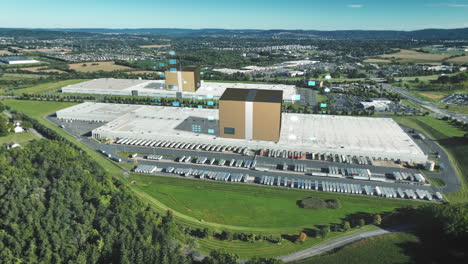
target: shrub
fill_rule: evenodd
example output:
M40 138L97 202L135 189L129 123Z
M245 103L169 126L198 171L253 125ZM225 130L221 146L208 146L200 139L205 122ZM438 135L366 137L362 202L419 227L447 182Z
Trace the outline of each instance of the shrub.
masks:
M337 209L341 207L339 200L333 199L327 200L325 201L319 198L313 197L309 197L299 201L298 204L301 208L310 209L323 209L327 208L332 209Z
M307 237L306 233L302 232L300 232L296 241L299 242L304 242L307 238Z
M327 207L327 208L334 209L339 209L341 206L340 202L338 201L340 200L334 199L330 199L326 201Z

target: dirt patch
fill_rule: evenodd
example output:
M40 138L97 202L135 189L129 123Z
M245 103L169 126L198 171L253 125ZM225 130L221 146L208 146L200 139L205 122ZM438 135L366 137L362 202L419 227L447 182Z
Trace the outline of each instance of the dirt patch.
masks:
M0 50L0 54L10 54L12 53L6 50Z
M69 64L69 67L74 70L80 72L88 72L107 71L118 71L116 70L125 71L133 69L131 68L126 66L118 65L111 61L112 62L85 62L81 63Z
M164 44L160 45L143 45L139 47L141 48L158 48L171 47L171 45L167 44Z
M440 94L435 94L431 93L421 92L422 93L418 93L422 96L432 99L436 100L441 99L445 96Z
M391 161L378 160L374 160L373 163L374 166L376 166L391 167L396 168L404 168L404 167Z
M17 70L34 72L35 73L63 73L65 72L60 70L54 69L48 69L45 67L29 67L25 68L21 68Z

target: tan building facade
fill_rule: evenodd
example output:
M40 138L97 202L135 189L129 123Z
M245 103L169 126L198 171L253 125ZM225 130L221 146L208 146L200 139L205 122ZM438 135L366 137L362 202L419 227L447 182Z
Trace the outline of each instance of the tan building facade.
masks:
M279 141L281 128L282 91L278 91L251 89L240 89L228 88L221 97L219 101L219 113L220 137L252 140L275 141Z
M165 76L166 82L165 81L166 90L186 92L195 92L201 85L200 68L195 66L186 66L182 67L176 67L172 68L168 71L165 72Z

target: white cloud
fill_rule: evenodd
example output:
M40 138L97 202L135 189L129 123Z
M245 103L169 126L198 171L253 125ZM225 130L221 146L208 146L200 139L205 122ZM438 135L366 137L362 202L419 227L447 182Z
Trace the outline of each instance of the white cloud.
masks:
M468 4L447 4L448 7L466 7L464 8L468 7Z
M445 7L462 8L468 8L468 4L459 3L453 2L445 2L447 3L430 4L427 6L436 7Z
M351 4L347 6L350 8L362 8L363 6L364 5L356 4Z

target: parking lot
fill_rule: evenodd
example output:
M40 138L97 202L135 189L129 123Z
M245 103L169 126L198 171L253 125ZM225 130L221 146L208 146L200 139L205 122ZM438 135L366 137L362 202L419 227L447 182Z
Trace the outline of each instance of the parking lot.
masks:
M263 175L266 173L254 170L237 171L221 171L217 168L211 169L204 167L187 167L187 164L182 164L165 167L163 164L160 168L156 164L150 165L140 165L133 170L140 174L143 169L148 174L165 174L198 179L203 180L212 180L225 182L255 184L285 188L342 193L359 195L376 196L387 198L413 199L433 201L434 200L441 201L443 196L439 192L434 192L424 186L420 186L416 189L409 186L389 185L385 183L376 184L370 183L365 184L348 182L344 180L342 181L317 179L310 177L298 177L291 175Z

